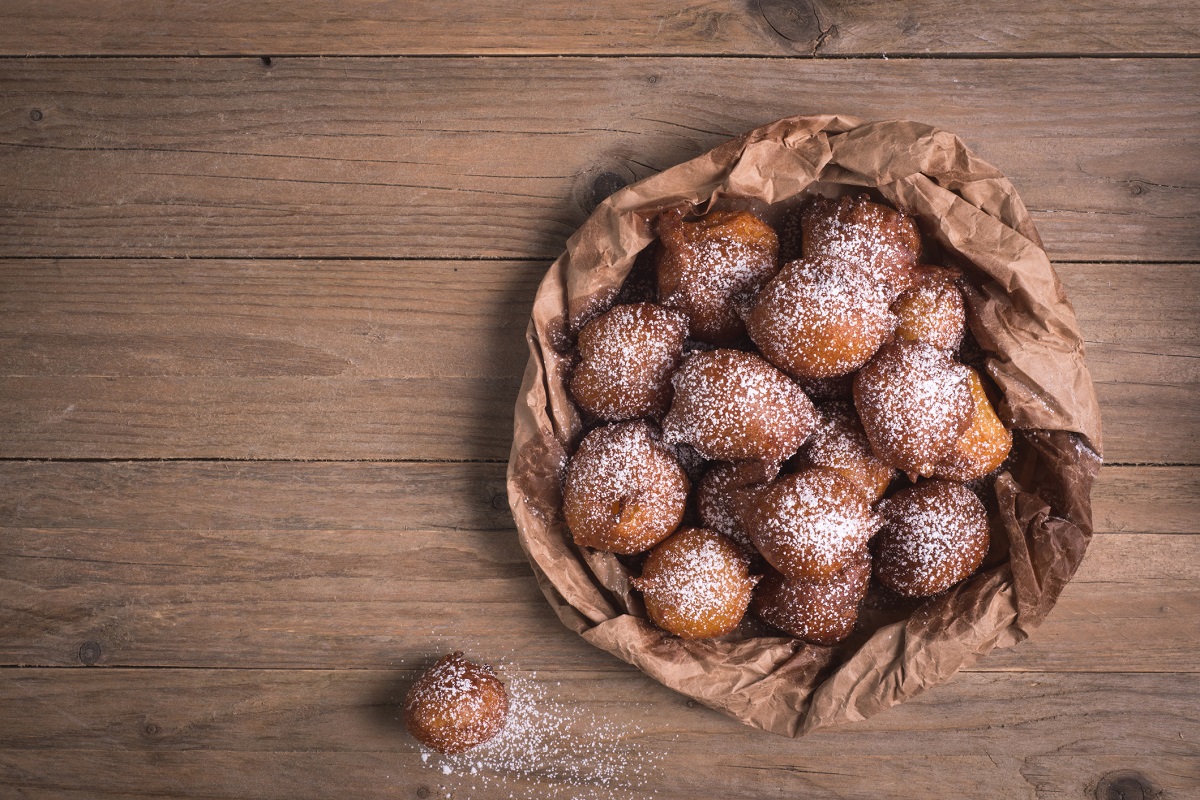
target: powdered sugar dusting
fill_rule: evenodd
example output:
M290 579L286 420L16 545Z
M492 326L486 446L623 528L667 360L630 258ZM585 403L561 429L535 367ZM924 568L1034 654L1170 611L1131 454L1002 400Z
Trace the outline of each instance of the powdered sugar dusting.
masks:
M905 595L914 596L932 595L942 591L966 577L978 567L986 553L988 540L988 523L985 507L970 490L960 484L938 480L926 482L901 492L889 500L883 509L885 524L879 538L877 573L884 584Z
M678 526L685 510L689 483L679 463L663 444L656 439L648 422L616 423L598 428L587 435L570 463L564 490L564 513L575 540L580 544L621 553L635 553L649 548L668 535Z
M835 201L820 197L804 211L804 229L803 252L807 258L822 257L866 268L874 281L887 286L893 299L908 286L910 269L916 264L920 249L920 237L911 218L899 211L871 202L864 195L855 198L843 197Z
M647 416L661 416L668 408L670 397L670 376L680 361L688 329L686 316L681 312L646 303L615 307L590 322L579 337L580 362L571 380L570 389L580 406L604 419L621 420Z
M463 754L448 756L426 750L420 755L423 765L443 776L439 796L468 799L486 791L490 797L545 798L552 800L633 800L649 794L664 754L640 743L641 728L626 718L616 723L572 703L568 705L554 697L546 684L537 680L533 678L514 677L508 680L510 703L506 725L493 739Z
M754 512L747 521L750 537L759 550L776 569L795 580L814 580L829 577L845 566L853 554L861 550L877 527L877 522L857 488L837 473L823 468L809 468L781 479L760 494Z
M830 581L824 583L788 580L778 573L773 572L765 576L754 597L753 606L755 612L763 621L792 635L813 643L829 645L841 640L852 632L858 616L858 608L867 590L870 574L870 555L864 550Z
M816 410L801 388L757 355L724 349L690 354L674 376L675 398L664 423L664 437L668 442L689 444L708 459L733 461L748 460L780 462L794 453L815 425Z
M875 455L852 405L844 402L833 402L821 407L822 421L805 444L802 453L811 464L836 470L863 489L867 501L873 503L880 498L894 476L894 469Z
M777 271L778 238L771 228L748 212L717 212L696 223L677 222L674 216L665 217L662 226L662 254L658 266L659 301L666 306L688 313L693 337L719 344L729 343L742 333L743 327L735 308L740 299L756 291Z
M795 261L787 265L757 296L747 319L749 335L769 360L795 377L818 378L844 375L863 366L894 328L896 319L889 309L890 289L880 283L864 268L853 262L839 262L823 259Z
M895 342L885 347L856 377L854 387L855 405L873 449L886 461L907 472L928 475L953 447L957 438L968 425L973 404L969 386L970 371L938 349L924 343Z
M653 552L635 586L645 594L647 606L656 622L674 632L693 637L722 635L739 623L750 600L750 592L756 581L749 577L747 561L736 545L717 534L703 529L692 529L677 533Z

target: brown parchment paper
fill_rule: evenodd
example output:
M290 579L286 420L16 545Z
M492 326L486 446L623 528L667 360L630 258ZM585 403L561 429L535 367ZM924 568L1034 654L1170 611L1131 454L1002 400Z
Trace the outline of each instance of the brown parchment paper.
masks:
M751 131L694 159L622 189L602 203L568 241L565 253L551 266L538 290L527 334L530 357L516 407L514 439L508 471L508 492L520 539L546 597L567 627L676 690L755 727L790 736L868 717L947 679L995 647L1013 647L1042 622L1080 562L1092 535L1090 488L1101 459L1100 415L1075 316L1024 205L1010 182L950 133L909 121L865 123L842 116L790 117ZM648 221L664 207L687 202L700 211L728 197L769 204L787 203L818 181L821 186L868 187L919 218L924 235L975 274L968 300L972 332L989 355L987 369L1004 394L998 411L1017 432L1018 456L996 482L993 515L995 558L971 579L878 626L850 647L826 648L772 635L685 642L649 624L623 565L612 555L581 550L571 541L560 512L562 469L582 427L565 385L570 336L584 320L611 302L639 252L654 240Z

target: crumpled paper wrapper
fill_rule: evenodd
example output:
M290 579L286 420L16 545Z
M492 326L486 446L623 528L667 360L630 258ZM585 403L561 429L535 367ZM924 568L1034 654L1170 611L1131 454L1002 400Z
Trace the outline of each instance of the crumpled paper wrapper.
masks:
M994 648L1015 646L1042 622L1080 563L1092 535L1090 489L1101 460L1100 416L1077 322L1026 209L1011 183L950 133L909 121L867 123L841 116L790 117L751 131L689 161L619 191L601 204L574 235L539 286L527 334L530 358L516 407L514 440L508 471L508 494L521 541L545 595L564 624L590 642L635 666L673 689L758 728L793 737L818 729L863 719L948 679ZM650 222L659 210L685 202L700 212L727 201L749 203L770 213L810 190L869 188L918 218L924 235L970 273L976 288L968 293L970 328L988 356L987 369L1004 394L998 410L1016 433L1018 454L993 486L993 554L979 573L946 593L898 614L885 614L848 642L831 649L775 635L735 635L722 640L683 641L648 623L625 568L614 556L576 547L560 514L562 470L581 433L581 421L566 388L570 338L587 319L611 303L638 254L654 240Z

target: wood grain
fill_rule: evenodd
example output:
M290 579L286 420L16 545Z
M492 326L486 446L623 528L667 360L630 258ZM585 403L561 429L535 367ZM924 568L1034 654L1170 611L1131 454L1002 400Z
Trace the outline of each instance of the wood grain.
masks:
M190 458L506 458L510 443L511 411L527 356L523 335L537 283L546 269L545 262L145 260L30 260L0 260L0 391L9 402L0 407L0 455L8 457ZM1200 380L1199 265L1065 264L1059 269L1085 332L1088 360L1103 404L1108 459L1119 462L1200 463Z
M336 789L367 797L423 796L488 798L581 796L635 797L650 791L665 798L785 796L875 798L882 796L985 797L1079 796L1116 769L1134 770L1167 798L1182 798L1200 785L1196 692L1199 676L1167 674L968 674L862 723L810 737L800 743L748 729L714 712L695 707L646 677L538 669L535 678L518 664L503 669L506 679L539 683L572 726L547 740L563 748L588 740L589 729L608 725L613 765L606 785L584 779L574 786L544 767L529 779L440 774L436 758L423 764L395 714L414 671L79 670L0 672L0 700L13 716L0 738L0 786L21 786L33 796L67 796L90 790L96 798L146 792L180 797L319 798ZM629 754L642 756L651 777L638 777Z
M628 182L686 160L749 128L789 114L838 112L870 119L913 118L953 130L1016 182L1055 260L1195 260L1200 206L1200 111L1192 101L1200 72L1196 60L792 60L678 59L277 59L268 67L257 59L8 60L0 65L6 100L0 118L0 256L490 257L553 258L592 207L594 178L608 172Z
M503 465L35 463L0 463L0 531L0 663L53 666L77 664L329 668L379 668L464 644L510 659L522 654L553 666L626 669L560 626L542 597L507 521L499 489ZM1105 471L1096 518L1101 533L1058 607L1032 640L981 661L979 669L1130 670L1192 670L1200 653L1200 544L1195 470L1163 468L1117 468ZM1177 501L1160 503L1145 487Z
M745 55L1019 53L1195 53L1199 18L1193 5L1155 0L1115 3L994 0L966 5L949 5L928 0L900 4L879 0L851 3L828 0L754 0L742 3L720 3L707 0L666 0L651 4L622 0L598 0L582 8L570 3L548 1L518 6L457 0L426 3L380 3L367 0L346 0L333 9L321 2L239 1L212 6L177 0L136 7L116 0L9 0L0 14L0 53L17 55L308 54L432 54Z

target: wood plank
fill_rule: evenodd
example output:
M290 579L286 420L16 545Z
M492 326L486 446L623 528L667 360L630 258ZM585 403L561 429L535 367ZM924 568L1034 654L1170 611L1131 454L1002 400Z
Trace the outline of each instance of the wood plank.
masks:
M465 646L512 658L524 653L560 667L624 668L561 627L538 590L497 497L501 465L194 464L12 463L1 464L0 549L0 663L34 665L132 665L384 668L434 650ZM1196 469L1113 468L1096 493L1107 499L1096 515L1101 528L1151 533L1101 533L1058 607L1032 641L985 658L979 669L1127 670L1193 670L1200 652L1200 537L1196 534ZM467 465L466 475L438 481Z
M553 773L554 757L535 758L538 770L528 779L487 770L480 776L441 773L436 757L424 763L395 717L397 704L415 671L77 670L7 670L0 673L0 702L13 713L0 738L0 786L20 787L33 796L119 797L142 792L172 797L317 798L350 790L363 797L632 797L652 793L664 798L795 796L825 798L1082 796L1115 770L1132 770L1164 798L1183 798L1200 786L1196 674L967 674L867 721L808 737L800 743L752 730L709 710L687 706L680 697L643 676L547 670L526 664L502 667L505 679L540 685L548 697L543 712L570 724L543 737L553 746L578 750L606 726L612 759L606 776L584 772L576 785ZM630 754L640 755L651 777L637 776Z
M174 462L0 462L0 528L113 530L133 533L144 530L301 531L346 530L511 532L513 525L507 502L504 464L382 463ZM1200 469L1181 467L1105 467L1099 475L1093 493L1094 525L1099 533L1200 534Z
M908 118L932 122L957 133L1016 182L1056 260L1194 260L1200 197L1200 112L1192 101L1200 64L1190 59L1094 60L689 60L684 70L677 59L277 59L268 67L257 59L7 60L0 67L6 99L0 126L0 256L488 257L553 258L592 206L594 177L605 172L632 181L692 157L749 128L789 114L835 112L871 119Z
M10 260L0 261L0 393L9 401L0 408L0 455L8 457L169 458L506 458L510 443L511 409L526 359L524 327L545 262L151 260ZM1200 361L1200 325L1194 312L1200 304L1200 265L1063 264L1059 269L1079 316L1105 416L1107 457L1116 462L1200 463Z
M598 0L583 10L569 3L545 2L520 6L452 0L415 4L346 0L332 13L325 4L274 0L207 5L175 1L134 7L116 0L8 0L0 17L0 53L13 55L312 54L437 54L742 55L1016 53L1196 53L1200 22L1194 5L1156 0L1116 3L991 0L962 7L928 0L899 4L881 1L852 3L765 1L736 4L691 0L668 0L650 5L626 0Z

